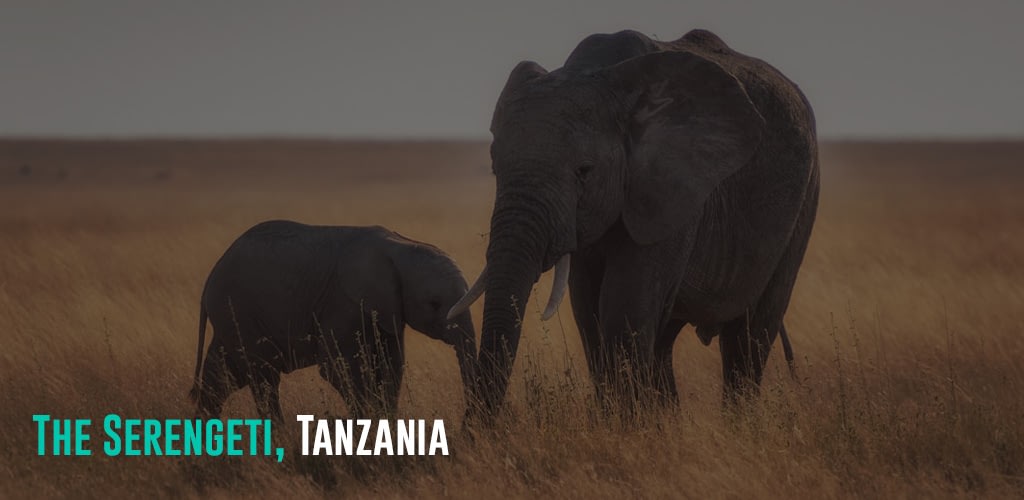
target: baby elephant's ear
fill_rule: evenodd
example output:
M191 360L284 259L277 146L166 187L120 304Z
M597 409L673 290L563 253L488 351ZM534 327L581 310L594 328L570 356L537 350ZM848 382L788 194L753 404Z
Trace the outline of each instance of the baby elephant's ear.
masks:
M633 239L640 244L649 244L666 238L695 222L710 194L727 178L748 163L760 146L765 123L738 80L715 62L689 52L657 52L628 60L608 69L610 83L629 105L631 155L628 167L623 220Z

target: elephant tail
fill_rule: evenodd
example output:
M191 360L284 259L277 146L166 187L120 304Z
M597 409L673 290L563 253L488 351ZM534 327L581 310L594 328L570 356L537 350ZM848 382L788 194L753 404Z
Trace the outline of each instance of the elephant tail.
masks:
M196 361L196 366L194 376L194 384L190 392L190 398L195 403L199 401L201 386L201 382L200 378L202 367L202 356L205 343L205 338L208 316L205 306L201 302L200 311L200 316L198 342Z
M784 324L780 329L780 337L785 357L791 377L795 380L797 380L796 368L794 360L794 353Z

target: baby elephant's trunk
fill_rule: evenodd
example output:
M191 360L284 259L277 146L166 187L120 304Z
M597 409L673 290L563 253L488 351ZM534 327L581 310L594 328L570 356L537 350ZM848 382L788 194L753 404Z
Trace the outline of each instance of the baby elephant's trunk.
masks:
M457 316L451 323L449 340L455 349L459 366L467 408L473 405L478 374L477 352L475 330L472 322L470 313L467 311Z
M194 376L194 383L189 394L190 399L194 404L198 404L200 399L202 389L201 384L202 356L205 343L205 336L208 316L205 306L201 304L200 309L199 334L197 351L196 364Z

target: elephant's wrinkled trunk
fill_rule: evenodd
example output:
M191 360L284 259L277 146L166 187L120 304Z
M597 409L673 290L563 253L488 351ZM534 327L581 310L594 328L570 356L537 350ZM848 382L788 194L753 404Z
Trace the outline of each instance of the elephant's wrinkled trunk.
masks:
M474 410L479 410L483 417L490 418L496 415L504 399L520 339L522 324L532 287L542 272L559 262L563 280L556 279L553 296L545 312L551 315L565 289L556 282L567 280L568 260L565 256L575 250L576 238L574 215L575 197L566 195L572 178L566 178L556 166L534 164L532 159L519 158L503 165L499 170L496 196L486 257L486 265L480 281L472 287L471 292L483 291L485 296L478 364L479 373ZM468 301L460 301L460 305L468 307L474 293L468 293Z
M504 209L498 206L492 218L492 231L487 253L487 280L479 355L480 379L478 390L479 403L485 414L492 417L498 410L504 398L520 338L523 318L526 311L531 289L543 270L550 245L550 227L545 227L544 219L521 209Z
M494 259L494 264L489 277L489 285L485 298L479 357L480 375L478 391L479 402L486 414L492 415L498 410L507 390L508 381L516 355L521 333L522 320L533 284L539 274L539 265L524 259L514 259L509 256Z

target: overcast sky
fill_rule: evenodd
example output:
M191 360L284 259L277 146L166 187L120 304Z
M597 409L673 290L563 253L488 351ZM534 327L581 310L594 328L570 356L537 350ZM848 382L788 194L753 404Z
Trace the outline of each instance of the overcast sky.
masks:
M816 110L822 137L1024 137L1024 1L725 1L687 2L510 0L502 2L390 2L66 1L0 1L0 136L281 136L427 138L486 138L492 108L510 69L521 59L533 59L551 70L559 66L578 41L588 34L631 28L666 41L697 27L712 29L736 49L769 61L800 85Z

